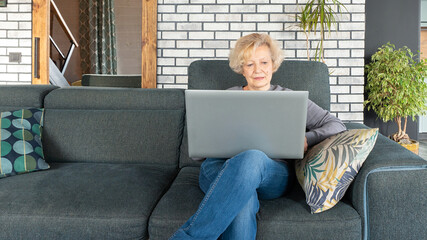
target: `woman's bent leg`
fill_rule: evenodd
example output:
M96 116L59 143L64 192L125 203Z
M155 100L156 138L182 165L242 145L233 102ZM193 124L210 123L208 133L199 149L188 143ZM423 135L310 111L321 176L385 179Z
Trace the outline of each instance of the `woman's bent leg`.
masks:
M246 240L251 239L255 239L256 235L257 224L256 219L256 214L259 209L259 202L257 194L255 193L248 202L234 219L221 236L221 239L224 240L231 239L229 240L237 239L235 240L241 239ZM199 180L199 185L203 192L208 192L210 185L215 179L222 167L226 159L206 159L203 163L201 167L200 175Z
M229 160L225 161L213 182L209 184L209 188L206 189L207 184L202 184L201 178L201 187L206 193L206 194L197 211L170 239L217 239L226 229L231 230L226 235L233 239L239 239L230 235L237 232L237 228L244 226L249 229L248 232L256 233L256 213L259 207L259 203L255 196L257 194L256 189L263 185L269 185L268 182L273 181L272 177L277 175L270 172L282 172L283 166L286 168L286 178L287 178L287 169L286 164L277 162L267 157L263 152L255 150L249 150L237 155ZM268 198L273 197L278 197L285 191L287 179L275 179L276 181L273 188L267 190L264 195ZM218 168L218 164L212 164L212 168ZM248 214L252 216L247 218Z
M280 197L287 189L289 185L290 172L287 164L288 163L273 161L267 161L263 164L264 168L263 175L263 179L257 190L257 194L252 197L244 208L240 212L222 235L222 240L234 240L232 239L241 240L256 239L256 234L257 226L256 215L259 209L259 199L272 199Z

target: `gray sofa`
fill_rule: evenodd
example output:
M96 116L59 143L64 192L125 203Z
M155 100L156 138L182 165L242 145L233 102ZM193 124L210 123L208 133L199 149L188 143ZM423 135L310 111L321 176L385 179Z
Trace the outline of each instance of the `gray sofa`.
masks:
M195 212L203 194L198 185L199 163L189 159L187 151L184 91L179 89L148 89L80 87L59 88L33 85L29 86L0 86L0 111L37 107L45 107L43 143L45 157L51 169L0 179L0 239L166 239ZM258 239L425 239L427 219L427 165L425 161L380 134L375 146L343 200L330 210L319 214L311 214L302 190L296 181L287 195L275 200L262 201L258 215ZM316 62L300 62L286 61L274 76L273 83L295 89L308 89L312 100L325 108L329 108L329 80L326 66ZM243 84L244 79L230 71L226 61L197 61L189 67L189 88L222 89L235 85ZM347 128L366 128L363 124L348 123Z

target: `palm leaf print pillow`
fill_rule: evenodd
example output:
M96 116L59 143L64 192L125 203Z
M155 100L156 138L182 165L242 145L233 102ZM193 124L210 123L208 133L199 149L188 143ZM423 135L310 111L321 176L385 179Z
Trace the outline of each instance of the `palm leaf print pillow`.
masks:
M338 203L357 174L362 165L374 146L378 135L378 128L373 129L354 129L343 132L328 138L311 148L302 160L297 160L295 165L297 178L305 193L307 203L311 209L311 213L319 213L328 210Z

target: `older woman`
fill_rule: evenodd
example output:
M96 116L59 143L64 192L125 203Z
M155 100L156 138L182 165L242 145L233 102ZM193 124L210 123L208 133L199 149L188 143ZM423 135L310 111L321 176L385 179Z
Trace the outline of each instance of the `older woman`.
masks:
M282 196L289 187L293 169L289 169L287 161L280 159L271 159L264 153L258 150L250 150L241 153L229 159L220 159L208 158L202 164L200 169L199 184L205 196L196 212L170 239L219 239L240 239L244 240L255 239L257 227L256 214L259 209L259 199L273 199ZM272 74L279 68L283 59L282 52L276 41L266 34L259 34L255 33L239 38L230 54L230 67L236 72L243 75L247 81L247 85L230 88L230 90L263 91L291 91L278 85L271 85ZM307 129L304 150L330 136L345 130L345 127L340 120L321 108L309 100L307 112Z

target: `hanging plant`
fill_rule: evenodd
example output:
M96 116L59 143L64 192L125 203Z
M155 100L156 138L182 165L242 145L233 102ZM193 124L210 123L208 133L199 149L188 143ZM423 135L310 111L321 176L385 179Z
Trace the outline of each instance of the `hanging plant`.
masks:
M345 7L340 1L336 0L309 0L306 4L301 13L296 17L299 22L298 26L304 31L306 37L307 51L307 59L310 60L309 51L309 34L313 32L315 35L319 30L320 36L320 40L316 48L315 56L315 60L324 62L324 41L326 32L330 33L332 29L332 26L336 26L336 15L344 9L347 11ZM337 11L333 10L336 6Z

